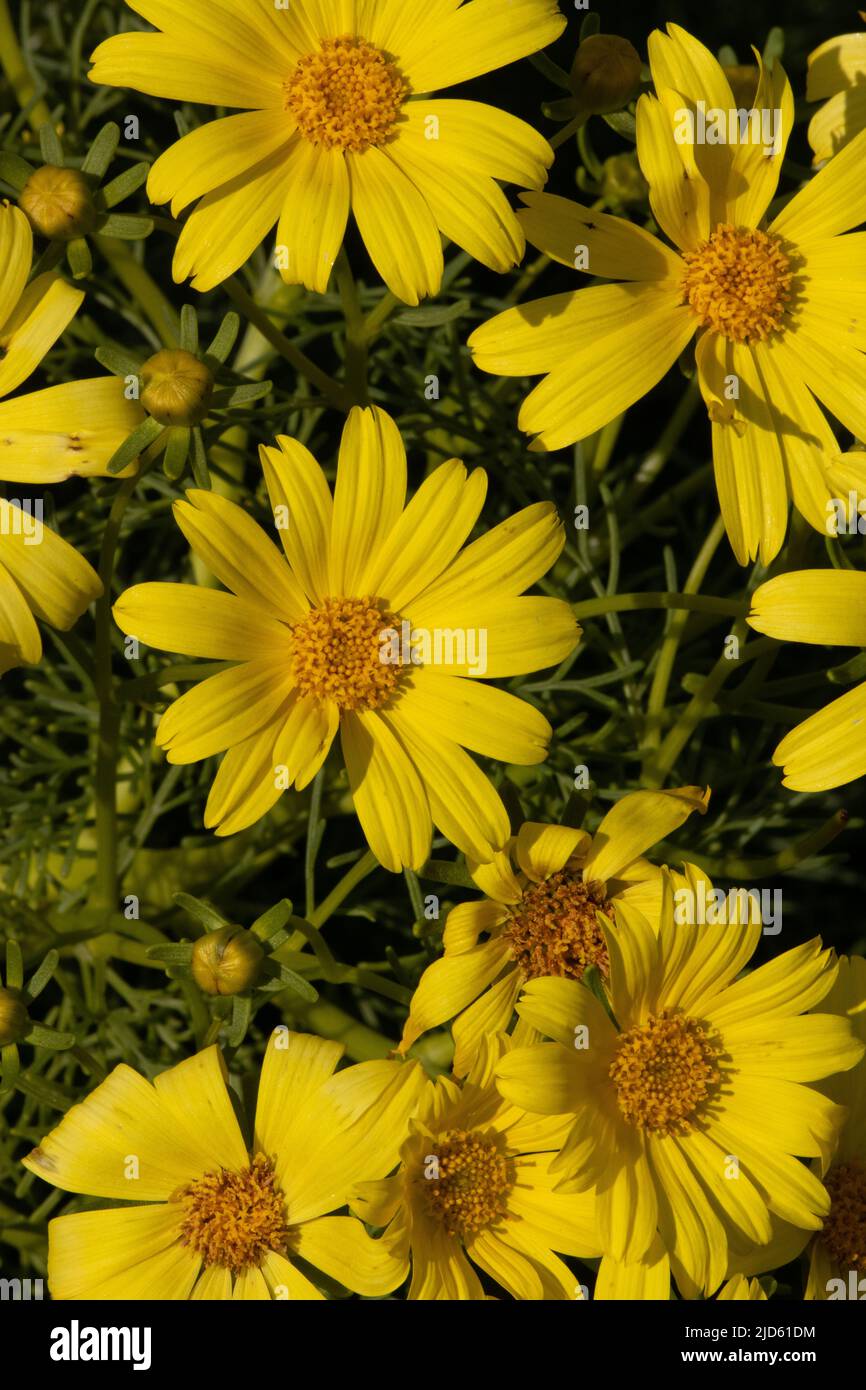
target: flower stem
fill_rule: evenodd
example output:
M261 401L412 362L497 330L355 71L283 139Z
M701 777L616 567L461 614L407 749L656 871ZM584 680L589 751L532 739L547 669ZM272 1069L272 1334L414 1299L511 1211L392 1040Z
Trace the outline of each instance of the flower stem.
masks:
M357 287L345 248L340 251L335 267L335 271L346 323L346 390L356 405L366 405L368 401L368 383L367 378L369 345Z
M224 288L232 300L277 352L303 377L319 390L329 403L346 414L353 403L347 390L314 363L272 323L265 310L258 305L236 277L232 277L225 282Z
M15 27L12 22L7 0L0 0L0 62L23 110L27 111L27 118L32 129L38 133L41 126L51 122L51 113L46 103L41 99L37 99L37 86L25 63Z
M696 594L661 592L615 594L574 604L572 610L578 622L612 613L660 609L686 610L714 615L720 618L742 618L748 605L744 602Z
M96 608L95 682L99 708L94 796L97 844L97 863L92 895L93 903L108 910L116 910L118 901L118 849L116 791L120 708L116 700L112 676L112 657L111 638L112 628L111 597L117 550L125 510L138 482L138 475L128 479L120 486L113 503L103 539L99 568L103 591Z
M670 621L667 633L661 647L648 701L645 740L646 750L656 749L661 741L661 732L667 695L676 658L689 617L688 610L683 609L677 612ZM711 529L693 565L684 585L684 594L693 595L699 590L714 555L725 534L724 520L719 516Z

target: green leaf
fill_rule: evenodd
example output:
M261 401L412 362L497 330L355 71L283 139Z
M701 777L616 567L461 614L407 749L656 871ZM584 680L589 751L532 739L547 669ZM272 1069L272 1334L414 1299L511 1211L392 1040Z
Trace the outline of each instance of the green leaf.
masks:
M232 1002L232 1014L226 1040L230 1048L236 1048L241 1045L251 1022L253 1002L249 994L234 995Z
M193 476L197 486L205 490L210 490L212 485L207 463L207 458L202 430L197 427L192 432L191 444L192 450L192 459L191 463Z
M173 895L174 902L203 925L207 931L216 931L230 924L221 914L208 903L183 892L178 892Z
M192 431L190 427L177 426L170 428L167 432L168 441L165 451L163 462L163 469L165 476L173 481L178 480L184 473L190 449Z
M6 943L6 986L12 990L22 990L24 982L23 957L18 941L11 936Z
M25 1039L31 1045L57 1051L66 1050L75 1044L76 1039L75 1034L61 1032L40 1024L33 1024Z
M394 322L422 328L433 328L454 322L467 312L471 306L471 300L463 298L453 304L446 306L412 309L407 310L394 316Z
M120 128L116 123L110 122L103 127L96 137L82 163L82 172L92 175L97 181L101 181L113 158L120 139Z
M115 375L126 378L131 376L138 377L140 372L141 363L129 355L121 348L111 345L98 347L94 355L97 362Z
M602 116L604 121L618 134L632 143L636 143L636 122L635 117L631 112L623 111Z
M316 1002L319 996L317 990L306 980L282 963L271 958L265 960L262 964L262 972L272 978L278 980L284 985L290 988L304 1000L311 1003Z
M206 359L213 358L220 363L225 363L235 344L240 328L240 317L236 312L230 311L224 318L206 354Z
M154 224L152 218L130 214L111 214L99 228L99 235L109 237L126 240L135 240L145 238L150 235L153 230Z
M59 962L59 952L51 949L46 955L26 986L25 992L28 999L32 1001L38 996L49 982L56 969Z
M149 959L168 965L189 964L192 958L193 946L189 943L178 943L149 947L146 952Z
M74 279L79 280L87 277L91 274L93 267L92 256L86 238L78 237L69 242L67 246L67 259Z
M109 462L107 470L110 475L118 474L135 461L143 451L153 444L162 433L164 428L160 423L149 417L119 446Z
M227 393L222 392L218 393L219 399L215 395L213 404L217 407L227 409L240 406L262 398L268 395L272 389L272 384L269 380L264 382L244 384Z
M137 163L119 175L101 190L101 197L104 207L110 209L134 193L145 183L149 173L149 166L144 163Z
M196 312L192 305L185 304L181 310L180 321L180 345L181 349L193 355L197 355L199 343L198 321Z
M20 193L29 179L36 170L25 160L10 152L0 152L0 178L11 185L16 191Z
M59 167L64 167L65 163L61 142L53 126L49 122L40 126L39 135L40 148L44 164Z
M283 899L269 909L255 921L250 929L260 940L266 941L279 932L291 918L293 910L293 904L287 899Z

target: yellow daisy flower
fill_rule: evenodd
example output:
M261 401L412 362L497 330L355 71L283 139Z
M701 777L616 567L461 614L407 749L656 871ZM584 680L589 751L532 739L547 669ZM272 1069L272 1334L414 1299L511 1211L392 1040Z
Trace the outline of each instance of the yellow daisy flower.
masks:
M609 960L598 914L610 916L618 900L628 900L651 917L660 903L660 870L643 858L645 851L679 827L695 809L705 814L710 791L688 786L670 791L643 791L626 795L604 816L594 836L568 826L527 822L490 864L470 863L472 877L485 896L483 900L459 905L448 914L443 938L444 956L427 967L414 993L400 1048L405 1052L421 1034L452 1019L455 1044L454 1070L459 1076L467 1073L485 1036L508 1028L518 994L527 980L549 975L578 979L594 964L607 977Z
M650 62L657 95L643 95L637 107L637 148L655 220L677 250L633 224L547 194L527 194L521 218L529 242L568 267L585 265L591 275L622 282L579 289L508 310L476 330L469 341L479 368L503 375L546 375L523 404L518 423L536 438L532 448L558 449L591 435L651 390L696 336L696 367L712 425L715 474L722 514L737 561L770 563L784 542L790 499L811 525L826 535L835 491L827 469L840 452L819 402L859 438L866 438L866 396L862 390L866 321L861 312L866 286L863 234L840 236L866 219L866 188L862 176L865 142L855 141L791 199L770 224L766 225L793 119L793 97L782 69L762 69L754 104L762 119L782 113L772 146L756 120L738 143L691 143L701 132L694 109L735 113L738 107L723 69L704 46L675 24L649 37Z
M856 1065L865 1052L847 1020L824 1013L802 1014L827 994L837 974L833 955L815 940L794 948L738 979L761 939L761 923L677 926L668 884L658 935L640 913L619 908L617 929L607 929L611 1015L585 986L571 979L530 980L517 1007L521 1019L556 1041L514 1051L502 1059L497 1071L501 1092L510 1102L550 1114L573 1113L573 1127L553 1167L565 1191L596 1189L597 1217L603 1249L616 1260L632 1263L653 1258L659 1236L681 1294L687 1299L712 1293L726 1277L731 1238L766 1245L772 1236L771 1212L804 1229L818 1230L831 1205L828 1193L800 1158L831 1154L845 1111L817 1091L804 1084Z
M765 1249L736 1251L729 1271L748 1276L784 1266L805 1251L809 1259L805 1299L819 1301L861 1299L866 1293L866 1059L848 1071L821 1082L820 1090L845 1109L845 1120L831 1158L817 1165L830 1198L830 1207L819 1232L804 1231L782 1220L774 1219L772 1240ZM866 958L842 956L835 985L822 1002L822 1011L839 1015L849 1021L855 1033L866 1045Z
M483 507L487 475L452 459L432 472L406 506L406 457L399 431L390 416L376 407L352 410L344 430L333 497L321 468L304 446L287 437L261 455L284 555L241 507L213 493L191 490L173 512L193 551L232 593L175 584L139 584L122 595L113 611L124 633L163 650L236 663L182 696L162 717L157 738L172 763L190 763L227 750L205 810L205 824L224 836L257 822L288 787L306 788L321 767L338 730L358 817L373 852L388 869L420 868L429 854L433 824L474 860L489 861L511 833L503 802L467 751L525 766L544 761L552 731L545 717L531 705L483 681L523 674L556 664L572 651L580 634L567 603L555 598L520 596L552 566L564 545L564 531L551 503L533 504L461 550Z
M180 236L173 269L176 282L191 277L194 288L206 292L239 269L277 222L277 263L285 281L324 293L352 211L373 263L393 293L410 305L439 290L443 269L441 232L489 267L504 272L523 259L524 237L497 180L542 188L553 154L546 140L524 122L480 102L430 99L425 93L466 81L537 51L558 37L567 21L552 0L311 0L276 8L271 0L214 0L204 12L197 0L128 0L129 6L162 32L124 34L107 39L94 53L90 80L179 100L242 109L242 113L204 125L175 144L152 167L147 190L153 203L171 202L174 215L199 199Z
M823 43L808 56L807 101L824 103L811 119L808 130L808 137L816 166L830 159L866 128L866 32L837 36Z
M297 1264L298 1260L358 1293L381 1296L402 1279L402 1265L351 1216L334 1216L361 1177L377 1178L393 1168L424 1078L420 1069L391 1062L366 1062L333 1074L344 1049L338 1044L282 1028L274 1030L264 1060L250 1145L242 1133L229 1095L225 1065L217 1047L210 1047L148 1081L121 1064L22 1161L31 1172L66 1191L135 1204L62 1216L49 1222L48 1282L52 1297L59 1300L318 1299L324 1296Z
M44 524L36 510L30 503L24 506L0 498L0 676L14 667L37 664L42 659L42 642L37 619L61 631L71 629L93 601L101 596L103 587L99 577L87 561L70 545Z
M866 574L845 570L802 570L781 575L760 586L754 593L748 621L755 630L779 640L831 646L866 646ZM774 751L773 762L784 770L784 785L796 791L812 792L844 786L866 773L866 739L863 722L866 711L866 683L852 688L788 733Z
M110 376L67 383L0 402L0 480L29 483L55 483L71 476L103 476L114 451L145 417L137 402L125 400L123 383ZM29 221L21 210L5 202L0 203L0 397L9 395L31 375L76 314L84 298L84 292L71 287L55 272L45 272L29 282L33 250L33 235Z
M447 1076L428 1082L401 1153L399 1172L382 1180L362 1182L350 1198L350 1208L371 1225L388 1227L382 1239L411 1276L410 1300L482 1300L486 1297L478 1269L517 1300L561 1300L580 1298L580 1282L554 1252L588 1259L600 1255L593 1193L557 1193L551 1165L570 1121L566 1116L541 1118L503 1100L493 1081L494 1064L511 1045L510 1039L492 1037L486 1040L473 1068L462 1084Z

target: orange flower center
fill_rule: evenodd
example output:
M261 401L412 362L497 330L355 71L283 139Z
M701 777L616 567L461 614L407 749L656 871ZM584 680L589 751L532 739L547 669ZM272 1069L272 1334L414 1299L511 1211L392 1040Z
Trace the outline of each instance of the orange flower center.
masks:
M619 1109L628 1123L641 1130L667 1135L688 1133L696 1116L716 1093L721 1082L718 1058L723 1049L717 1034L695 1019L680 1014L670 1015L663 1012L656 1016L650 1015L646 1023L627 1030L620 1037L608 1074L614 1083Z
M182 1241L202 1257L205 1266L217 1265L238 1274L250 1267L258 1266L268 1251L285 1253L288 1236L285 1201L276 1183L272 1163L261 1153L254 1158L249 1168L240 1172L229 1172L224 1169L207 1174L178 1191L171 1199L183 1205Z
M503 932L503 937L509 941L513 957L527 980L544 976L564 976L579 980L590 966L596 965L606 977L609 971L608 953L597 914L612 915L612 907L599 883L585 883L582 878L566 870L561 870L542 883L530 887L524 894Z
M345 710L372 710L386 704L397 688L404 670L403 664L391 658L391 645L384 635L399 628L399 619L388 613L375 598L327 598L293 628L294 672L297 686L302 695L333 702Z
M794 270L779 238L766 232L723 224L696 250L682 255L688 268L682 282L686 301L703 324L735 342L761 341L782 328L786 309L792 296Z
M502 1219L507 1213L507 1198L514 1184L513 1166L507 1156L503 1137L495 1131L475 1131L451 1130L438 1138L424 1158L424 1173L417 1179L422 1186L428 1212L448 1235L463 1238L481 1230Z
M866 1275L866 1164L855 1160L831 1169L824 1182L831 1199L831 1208L820 1237L832 1260L843 1271L857 1271L858 1276Z
M301 134L315 144L357 152L385 142L392 133L403 104L409 93L409 85L398 69L383 52L362 38L346 35L322 41L320 50L302 58L285 84L285 106L294 114Z

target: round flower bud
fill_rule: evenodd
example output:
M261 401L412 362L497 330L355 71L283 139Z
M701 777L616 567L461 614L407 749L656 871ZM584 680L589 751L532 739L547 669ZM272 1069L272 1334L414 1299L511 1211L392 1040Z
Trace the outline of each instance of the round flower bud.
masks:
M18 991L0 987L0 1048L20 1041L30 1030L30 1022L24 1002Z
M71 240L85 235L94 230L97 218L88 181L82 173L75 169L46 165L36 170L27 181L20 195L19 204L35 231L50 240Z
M193 977L203 992L212 995L234 995L250 987L257 979L264 952L256 938L244 928L231 925L206 934L194 943L191 966Z
M603 190L605 199L610 206L619 207L644 203L648 193L648 185L640 169L636 156L631 153L622 153L606 159L603 165Z
M214 379L209 369L192 354L180 349L161 350L146 361L140 372L142 387L141 404L151 417L164 426L193 426L199 424L207 415L214 389Z
M636 95L641 80L642 64L639 54L629 41L616 35L594 34L579 44L570 75L570 86L580 112L587 114L604 114L621 110Z

